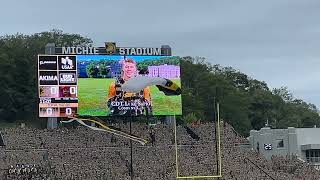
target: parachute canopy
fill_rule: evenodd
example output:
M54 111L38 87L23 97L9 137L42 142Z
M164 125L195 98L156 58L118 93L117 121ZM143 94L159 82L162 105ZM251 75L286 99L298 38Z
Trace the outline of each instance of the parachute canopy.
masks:
M127 138L140 143L143 145L144 145L149 142L148 141L144 139L138 137L121 131L116 129L111 128L101 121L97 120L80 118L73 117L69 117L72 119L65 121L59 121L62 123L70 123L74 121L78 122L79 123L84 126L96 131L103 131L109 133L125 138ZM97 127L89 125L87 125L91 123L94 123L101 127ZM85 123L86 122L88 123Z
M180 95L181 93L181 89L178 84L170 80L165 78L155 77L140 76L136 76L131 78L123 84L122 89L124 91L133 93L137 93L139 92L148 86L152 86L153 85L157 86L159 90L163 92L165 95L169 96L176 95Z

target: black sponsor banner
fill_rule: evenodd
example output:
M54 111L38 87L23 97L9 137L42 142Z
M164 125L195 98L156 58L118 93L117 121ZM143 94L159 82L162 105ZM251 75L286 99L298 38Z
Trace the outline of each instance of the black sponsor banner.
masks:
M57 57L55 56L39 56L38 58L39 70L57 70Z
M39 84L42 85L58 85L58 76L57 71L39 71Z
M53 98L52 101L52 103L78 103L78 98Z
M78 103L78 98L39 98L39 103L42 104L57 103Z
M76 56L58 56L58 60L59 70L76 70Z
M62 85L75 85L77 84L77 80L76 71L59 71L59 84Z

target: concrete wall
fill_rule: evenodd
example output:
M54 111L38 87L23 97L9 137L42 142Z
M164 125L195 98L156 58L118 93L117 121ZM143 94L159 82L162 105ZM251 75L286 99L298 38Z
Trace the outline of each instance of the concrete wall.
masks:
M264 155L268 159L270 159L272 155L279 155L283 156L290 155L296 155L302 159L306 161L306 155L305 150L301 150L301 146L306 145L303 147L307 147L310 149L320 149L320 128L296 128L290 127L287 129L271 129L267 127L258 131L254 130L251 130L249 139L251 147L255 150L257 150L256 146L259 141L259 149L260 153ZM283 139L284 144L284 148L277 148L277 139ZM264 144L272 144L272 150L264 150Z
M312 144L320 144L320 128L298 128L296 129L297 135L297 143L298 147L299 155L300 156L305 160L306 160L305 155L305 151L301 151L301 145Z
M271 129L268 127L264 127L266 128L263 128L259 131L254 130L250 131L250 135L249 139L251 146L254 150L257 150L257 143L259 143L259 152L264 155L267 159L271 159L272 154L273 155L279 155L283 156L295 154L297 153L297 143L295 130L294 128L282 129ZM283 139L283 144L284 146L280 148L277 148L277 140L280 140ZM271 144L272 146L272 150L265 150L264 148L264 144Z

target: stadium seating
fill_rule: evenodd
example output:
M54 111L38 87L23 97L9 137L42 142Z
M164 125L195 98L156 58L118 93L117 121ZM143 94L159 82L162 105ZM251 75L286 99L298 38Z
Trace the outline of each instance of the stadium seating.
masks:
M0 179L74 179L111 179L120 180L130 179L131 171L130 140L107 133L91 130L81 126L74 128L61 127L55 130L24 128L9 128L2 131L6 147L0 147ZM222 132L222 169L223 179L229 180L270 179L305 179L309 180L320 179L320 174L311 166L293 157L273 157L270 162L249 148L240 148L235 144L247 143L246 139L238 135L229 124L225 123L221 126ZM172 125L158 124L151 127L145 124L132 123L132 133L140 137L150 140L150 132L154 133L154 143L143 146L137 142L133 142L133 158L133 178L138 180L175 179L176 175L174 136ZM215 132L215 124L210 122L186 128L182 126L177 126L178 160L179 176L204 175L211 175L218 174L216 159L217 150ZM118 123L113 125L123 131L129 132L129 124ZM22 173L26 167L37 167L37 172ZM198 139L189 135L193 133L201 138Z

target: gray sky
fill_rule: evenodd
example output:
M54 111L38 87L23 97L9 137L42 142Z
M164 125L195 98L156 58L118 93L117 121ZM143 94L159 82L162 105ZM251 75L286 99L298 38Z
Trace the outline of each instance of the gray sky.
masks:
M244 0L240 1L218 0L203 0L199 1L189 0L163 0L159 1L143 0L110 1L106 0L56 0L52 1L38 0L1 0L0 13L0 19L1 35L19 32L27 34L49 30L55 28L71 33L77 33L92 38L96 46L102 46L105 41L115 41L121 46L148 46L157 47L161 44L169 44L173 49L174 55L185 56L185 55L206 57L209 62L234 67L256 79L266 81L271 88L276 87L287 86L294 93L295 97L303 99L320 107L320 97L318 93L320 89L320 31L320 0Z

